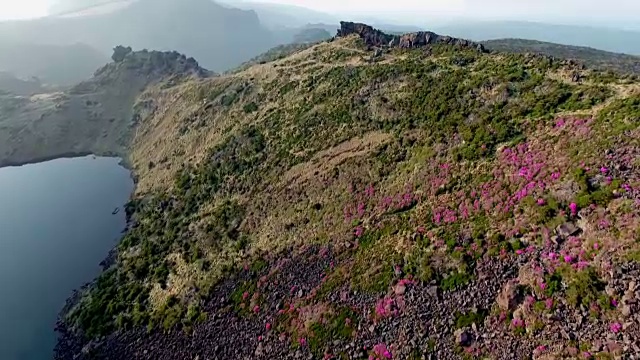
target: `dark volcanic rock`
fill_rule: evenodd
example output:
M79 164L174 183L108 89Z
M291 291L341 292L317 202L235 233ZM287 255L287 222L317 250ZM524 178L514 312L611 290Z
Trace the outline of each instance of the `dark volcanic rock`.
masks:
M341 22L341 28L338 30L337 37L345 37L354 34L359 35L367 45L380 47L383 46L390 46L392 41L393 41L398 37L387 34L368 25L360 23L346 22Z
M486 52L483 45L466 40L447 36L442 36L432 32L418 32L401 35L389 35L366 24L349 22L341 22L341 28L338 30L337 37L345 37L354 34L359 35L368 46L375 47L383 47L387 46L391 47L408 48L419 48L434 44L441 44L454 45L464 47L472 47L477 49L482 52Z

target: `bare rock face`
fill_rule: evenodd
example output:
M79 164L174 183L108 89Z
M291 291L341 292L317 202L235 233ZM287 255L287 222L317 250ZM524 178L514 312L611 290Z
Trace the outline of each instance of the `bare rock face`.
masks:
M398 46L401 48L415 48L424 47L431 44L442 44L455 45L465 47L476 47L479 51L484 51L484 46L467 40L455 38L448 36L442 36L432 32L418 32L416 33L411 33L400 36L398 42Z
M486 52L483 45L466 40L455 38L448 36L442 36L432 32L426 31L405 34L400 36L387 34L368 25L360 23L346 22L341 22L341 28L338 30L337 37L345 37L354 34L359 35L368 46L375 47L419 48L428 46L434 44L444 44L475 48L482 52Z
M518 284L513 282L508 282L504 287L501 292L498 296L496 300L497 304L498 304L499 308L506 311L515 309L519 303L518 295L519 297Z
M359 35L367 45L379 47L385 46L389 46L390 44L396 37L392 35L389 35L366 24L349 22L341 22L341 27L338 31L337 37L345 37L354 34Z
M570 222L568 222L558 226L556 229L556 233L562 238L565 238L579 234L582 230L574 224Z

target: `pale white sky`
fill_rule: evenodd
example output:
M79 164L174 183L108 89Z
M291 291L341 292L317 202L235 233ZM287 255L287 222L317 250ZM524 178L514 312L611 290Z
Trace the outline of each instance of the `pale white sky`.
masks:
M324 0L252 0L263 2L273 2L306 7L322 11L358 13L358 12L373 13L395 17L399 15L417 19L421 16L438 14L451 16L489 18L513 18L534 20L549 19L583 19L585 25L589 24L591 18L640 22L640 0L491 0Z
M0 0L0 20L13 19L19 19L43 16L46 15L49 2L49 0Z
M317 0L252 0L263 2L274 2L301 6L326 12L371 15L414 21L431 16L453 16L483 18L512 18L520 20L535 20L584 19L584 24L589 25L591 18L595 21L603 21L640 22L640 0L477 0ZM0 19L24 18L41 16L45 15L48 5L55 0L0 0Z

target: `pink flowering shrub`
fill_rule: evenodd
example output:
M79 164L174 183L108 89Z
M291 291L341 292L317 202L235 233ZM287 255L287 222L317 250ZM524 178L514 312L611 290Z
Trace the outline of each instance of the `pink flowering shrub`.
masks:
M376 317L381 319L386 318L393 316L397 316L399 313L399 309L397 305L396 300L390 297L385 297L377 302L375 308L375 313Z
M376 344L373 348L373 354L368 358L371 359L391 359L393 358L392 354L384 343L378 343L380 344Z
M622 324L618 323L620 322L614 322L616 323L612 323L609 328L611 332L616 334L619 333L622 329Z

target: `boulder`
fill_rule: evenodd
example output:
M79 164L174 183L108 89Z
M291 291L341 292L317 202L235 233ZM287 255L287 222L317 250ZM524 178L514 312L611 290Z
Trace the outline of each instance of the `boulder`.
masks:
M558 236L562 238L566 238L570 236L574 236L580 233L581 229L575 225L576 224L570 222L566 222L566 223L560 225L556 228L556 232Z
M470 335L467 331L462 329L459 329L454 332L455 340L456 344L460 346L468 346L472 343L472 339Z
M519 301L519 293L518 284L512 282L508 282L503 288L496 300L497 303L500 309L506 311L511 311L518 307Z

